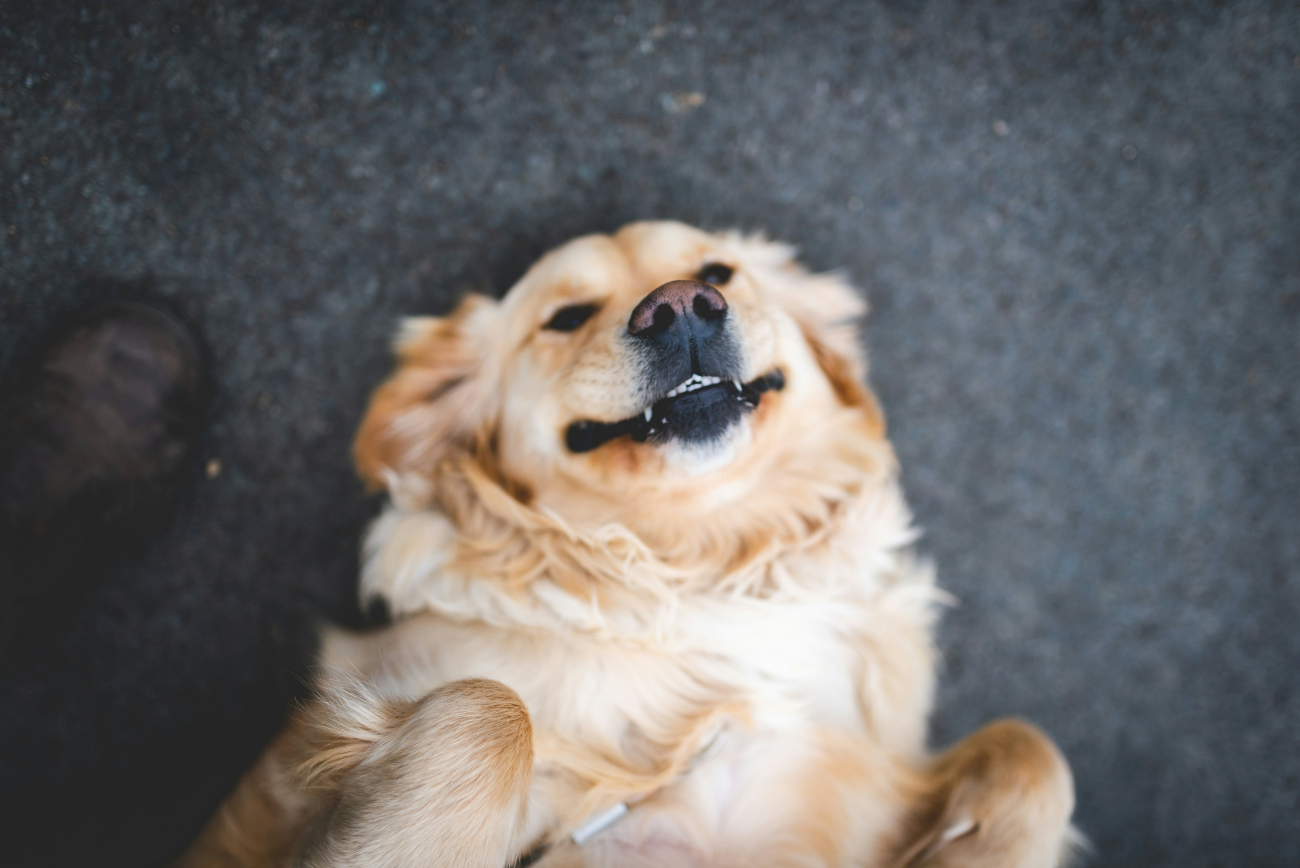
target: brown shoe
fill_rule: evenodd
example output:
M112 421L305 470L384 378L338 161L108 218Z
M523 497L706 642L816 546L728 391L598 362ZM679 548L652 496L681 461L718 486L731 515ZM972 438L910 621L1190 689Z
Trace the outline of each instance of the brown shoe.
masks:
M58 329L0 402L0 560L0 662L7 657L3 648L53 609L65 610L74 594L88 586L111 557L137 544L166 521L195 453L207 391L200 348L191 334L176 318L157 307L134 301L120 301L101 306Z

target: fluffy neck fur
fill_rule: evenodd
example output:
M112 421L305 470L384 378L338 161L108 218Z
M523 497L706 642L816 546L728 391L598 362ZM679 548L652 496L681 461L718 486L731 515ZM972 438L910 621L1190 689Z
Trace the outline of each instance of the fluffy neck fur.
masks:
M899 554L915 537L897 481L893 453L885 440L870 435L869 424L856 409L844 408L836 419L774 456L765 491L700 520L661 515L655 545L623 523L578 528L550 510L538 510L512 494L508 482L497 473L486 438L476 449L449 455L430 476L407 474L388 478L392 505L374 524L367 539L361 595L383 595L397 615L428 609L458 620L663 640L671 633L677 612L687 599L724 596L733 601L827 595L848 584L860 591L890 578Z

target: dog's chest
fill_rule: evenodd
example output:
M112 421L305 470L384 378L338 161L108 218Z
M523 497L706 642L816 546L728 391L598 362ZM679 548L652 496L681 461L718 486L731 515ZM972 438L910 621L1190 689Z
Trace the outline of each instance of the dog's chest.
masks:
M728 706L752 728L777 730L811 724L857 729L861 724L856 682L861 673L861 648L855 642L852 620L866 616L842 600L775 605L724 603L683 608L669 634L658 640L619 641L597 636L502 637L503 648L463 643L454 651L439 675L449 680L481 675L502 681L520 693L538 729L562 733L571 738L634 743L641 736L655 742L689 726L689 721L719 706Z
M581 865L711 865L708 855L721 841L738 842L796 820L805 800L801 795L822 761L816 733L827 730L865 734L855 679L860 673L856 649L838 622L844 611L794 606L779 612L683 612L682 625L698 627L673 650L616 645L593 648L582 642L540 658L518 685L538 729L538 773L553 771L546 733L559 732L568 741L618 755L620 762L645 775L646 787L627 798L629 812L583 842ZM673 755L686 760L673 767ZM563 805L550 807L563 815Z
M429 613L404 619L351 662L385 694L418 697L447 682L482 677L502 682L520 694L532 721L535 747L534 790L530 800L529 840L569 832L618 801L628 801L630 812L584 845L575 860L554 863L594 865L709 865L708 852L744 851L796 824L802 831L842 812L815 807L827 798L826 779L846 773L861 778L875 773L853 765L920 749L931 681L929 646L932 589L927 572L896 561L898 568L831 585L828 592L775 600L724 596L682 601L667 631L615 637L595 633L486 623ZM882 801L858 814L885 823L890 813ZM863 826L854 839L869 842L876 832ZM556 850L543 864L574 848L571 844ZM591 797L600 783L611 796ZM836 840L846 831L828 829L825 834ZM615 787L602 774L622 779Z

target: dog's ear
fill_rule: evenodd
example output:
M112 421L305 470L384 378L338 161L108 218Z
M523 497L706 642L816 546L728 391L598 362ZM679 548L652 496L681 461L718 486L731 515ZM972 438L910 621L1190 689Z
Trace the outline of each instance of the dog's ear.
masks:
M496 363L492 345L498 310L495 300L471 293L449 316L408 318L404 322L393 347L399 363L396 372L375 391L354 442L353 453L356 470L370 491L382 487L389 473L429 471L453 448L469 445L480 430L494 418L497 410Z
M863 407L883 425L883 418L874 397L865 384L866 364L859 327L866 311L866 304L838 273L820 274L804 274L796 276L786 299L786 307L798 324L816 360L842 402L849 406Z
M884 415L874 394L866 384L866 364L861 342L859 324L866 310L865 302L836 274L805 275L800 282L799 301L790 308L815 358L840 400L847 406L861 409L872 435L883 438L885 434Z
M860 386L865 376L865 360L861 343L860 324L867 310L866 304L857 292L838 273L808 274L800 269L798 273L787 275L788 286L783 297L783 305L799 325L815 354L840 393L851 384ZM841 384L846 379L850 382Z
M743 237L732 235L729 240L741 248L743 258L767 291L772 293L798 324L813 355L844 405L861 408L873 432L883 438L885 429L883 414L873 394L865 384L866 366L859 327L868 307L859 293L837 272L811 274L795 260L793 248L757 236Z

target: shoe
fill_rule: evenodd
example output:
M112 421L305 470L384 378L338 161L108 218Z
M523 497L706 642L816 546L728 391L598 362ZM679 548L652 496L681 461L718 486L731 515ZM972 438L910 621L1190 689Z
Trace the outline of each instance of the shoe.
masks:
M0 664L17 640L69 605L117 554L135 547L166 522L194 459L208 392L202 353L194 336L176 317L156 306L137 301L116 301L93 309L57 330L0 400L0 571Z

